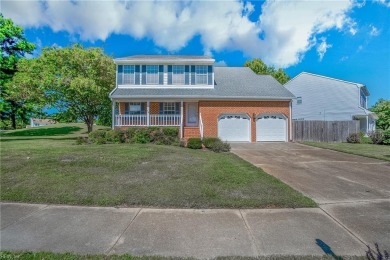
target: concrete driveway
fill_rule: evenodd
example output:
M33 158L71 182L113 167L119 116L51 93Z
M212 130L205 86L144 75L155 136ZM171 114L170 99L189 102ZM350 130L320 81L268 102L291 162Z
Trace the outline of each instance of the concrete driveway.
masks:
M331 217L357 238L367 244L377 243L390 250L390 162L373 159L294 143L232 143L232 152L278 178L292 187L315 200L323 211Z

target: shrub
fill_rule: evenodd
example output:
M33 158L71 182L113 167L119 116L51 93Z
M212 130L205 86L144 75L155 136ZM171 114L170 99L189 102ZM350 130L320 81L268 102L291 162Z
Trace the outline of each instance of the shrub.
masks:
M218 141L214 141L209 148L211 150L214 152L229 152L231 148L230 144L226 142Z
M124 134L125 142L132 142L132 138L133 138L138 129L139 128L131 127L127 129Z
M347 142L350 143L361 143L361 138L359 133L351 133L347 138Z
M76 144L79 145L85 144L89 144L89 142L88 137L77 137L76 140Z
M105 138L107 142L117 143L121 143L125 142L125 133L123 131L119 130L110 130L105 133Z
M164 127L163 126L162 131L165 136L174 137L172 138L177 138L179 134L179 128L175 127Z
M89 133L89 138L91 142L96 143L97 143L98 140L102 141L102 139L105 140L105 135L107 131L108 130L96 130Z
M187 143L187 147L191 149L201 149L202 147L202 140L199 138L189 138Z
M384 135L382 131L378 131L377 129L377 131L370 133L370 135L369 136L372 141L373 144L382 144L384 140Z
M149 143L150 141L149 129L145 128L138 128L135 132L132 138L131 139L132 142L137 143Z
M215 142L222 142L219 138L215 137L205 137L207 138L203 138L203 143L206 148L210 148Z
M388 145L390 145L390 129L388 129L384 131L383 134L383 144Z

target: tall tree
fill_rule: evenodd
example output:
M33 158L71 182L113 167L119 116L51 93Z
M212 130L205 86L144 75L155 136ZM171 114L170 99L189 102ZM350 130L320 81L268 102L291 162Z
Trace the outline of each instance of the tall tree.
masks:
M15 80L19 80L17 85L22 89L19 93L28 93L25 95L37 99L44 99L47 103L61 111L69 118L74 118L81 119L87 124L88 132L92 132L94 121L99 117L105 117L107 113L105 112L111 108L111 103L108 96L110 91L114 88L115 80L115 66L112 58L104 54L102 49L98 48L84 48L80 45L74 45L69 48L44 48L41 55L29 64L25 62L20 64L20 72L17 73ZM29 91L25 88L33 89L33 95L28 95Z
M260 59L256 58L252 60L245 62L244 66L251 68L256 74L265 75L270 75L274 77L279 83L284 84L290 80L290 78L281 68L277 69L276 69L272 66L268 66Z
M390 129L390 100L379 99L374 106L370 108L370 111L377 113L378 119L376 122L377 127L380 129L385 130Z
M27 40L24 35L24 31L22 27L14 25L13 21L11 19L7 19L0 13L0 46L1 50L0 65L0 100L1 120L4 121L11 120L12 128L16 129L16 123L18 115L22 120L26 120L26 114L28 111L28 107L14 99L12 96L11 90L7 87L17 70L17 62L24 57L26 53L30 53L35 49L35 45Z

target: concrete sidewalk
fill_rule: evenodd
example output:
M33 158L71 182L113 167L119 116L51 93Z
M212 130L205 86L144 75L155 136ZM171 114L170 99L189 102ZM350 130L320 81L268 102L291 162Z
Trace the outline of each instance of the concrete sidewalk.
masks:
M22 250L64 252L74 252L84 254L113 254L150 255L205 258L224 256L290 255L325 255L324 250L331 250L337 255L364 255L366 247L364 243L333 219L321 209L255 209L251 210L209 209L160 209L138 208L110 208L67 206L60 206L36 204L0 203L1 223L0 240L1 250Z

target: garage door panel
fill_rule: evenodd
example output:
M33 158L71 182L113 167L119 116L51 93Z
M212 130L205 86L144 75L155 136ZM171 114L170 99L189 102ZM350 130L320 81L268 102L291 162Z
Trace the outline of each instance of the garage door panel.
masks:
M287 128L286 127L286 120L283 116L279 115L275 116L262 116L256 120L256 140L259 141L286 141Z
M250 141L250 120L248 116L242 115L223 115L218 120L218 136L221 140L226 141L244 141L246 142Z

